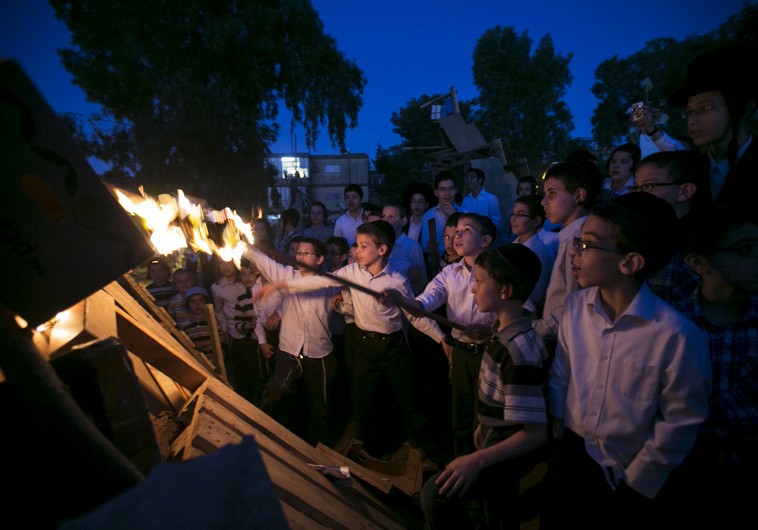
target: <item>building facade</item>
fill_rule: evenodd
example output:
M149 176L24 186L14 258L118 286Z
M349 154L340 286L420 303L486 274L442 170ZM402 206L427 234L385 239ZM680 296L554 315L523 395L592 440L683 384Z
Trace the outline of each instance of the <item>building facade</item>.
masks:
M295 208L307 217L308 209L313 202L322 202L327 206L330 221L344 213L343 190L347 184L358 184L363 188L364 201L370 201L370 170L368 154L320 155L311 155L307 153L294 153L292 154L273 154L268 160L277 170L277 174L268 191L268 212L270 217L278 218L278 214L284 209Z

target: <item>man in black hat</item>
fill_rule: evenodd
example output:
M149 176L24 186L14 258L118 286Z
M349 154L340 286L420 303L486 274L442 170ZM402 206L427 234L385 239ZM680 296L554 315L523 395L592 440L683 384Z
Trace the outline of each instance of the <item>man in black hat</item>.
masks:
M755 111L758 98L758 87L748 72L758 61L757 48L744 46L717 49L697 57L690 62L683 86L668 97L668 104L683 108L683 116L686 120L688 133L693 143L708 158L703 162L708 164L710 177L709 190L714 202L721 204L729 203L744 206L754 203L758 185L758 148L749 129L749 119Z

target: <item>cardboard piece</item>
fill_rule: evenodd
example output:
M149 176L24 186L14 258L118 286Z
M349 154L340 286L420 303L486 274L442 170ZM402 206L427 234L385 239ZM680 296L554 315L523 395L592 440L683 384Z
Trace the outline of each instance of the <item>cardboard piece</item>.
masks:
M0 63L0 158L3 162L0 172L3 187L0 202L0 303L35 326L49 320L57 313L72 306L149 258L153 251L146 237L89 165L71 132L46 102L17 62L3 59Z
M172 462L156 467L144 482L110 501L91 513L64 522L60 527L67 530L93 528L132 529L185 528L265 528L274 530L290 528L284 516L274 488L259 453L254 439L248 435L238 444L225 446L214 454L184 462Z

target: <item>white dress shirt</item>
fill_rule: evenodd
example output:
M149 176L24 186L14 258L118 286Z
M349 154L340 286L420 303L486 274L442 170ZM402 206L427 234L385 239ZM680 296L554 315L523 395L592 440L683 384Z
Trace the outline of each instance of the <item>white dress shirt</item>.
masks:
M550 248L546 246L538 234L535 234L522 244L534 252L539 259L542 267L539 278L525 305L529 310L534 311L538 307L543 305L545 301L547 287L551 276L556 256Z
M430 236L428 228L428 223L430 219L434 218L436 223L435 227L438 252L439 257L445 254L444 240L444 226L448 216L443 213L437 205L427 211L422 218L421 235L420 243L423 251L426 252L428 244L430 240ZM460 211L456 207L456 211Z
M333 293L329 292L297 293L286 293L282 293L282 308L279 341L279 349L293 355L298 355L301 351L306 358L322 358L330 354L333 348L329 326L330 301ZM252 260L263 276L270 282L288 281L303 277L300 271L288 265L284 265L272 259L262 252L252 247L244 255Z
M236 304L239 296L246 292L246 286L240 281L230 282L227 278L222 276L218 281L211 285L211 295L219 330L227 333L229 337L239 339L245 337L245 334L236 329L234 317L236 313Z
M571 272L570 253L574 238L580 236L582 227L588 216L582 216L563 228L559 233L559 242L558 251L546 292L545 303L543 311L543 318L534 321L534 329L544 338L556 338L563 305L567 295L579 288L578 282Z
M360 213L356 219L347 211L335 221L333 236L344 237L347 241L349 246L356 242L356 230L363 222L363 209L361 209Z
M415 317L400 307L384 305L373 295L354 287L349 287L355 323L361 330L387 334L403 330L403 313L410 323L420 331L439 343L446 336L437 323L428 317ZM395 271L388 265L374 277L365 267L353 262L331 273L350 282L380 293L390 289L396 290L410 298L414 297L407 279ZM316 275L287 282L289 292L304 292L343 285L338 281L322 275Z
M501 228L501 217L499 201L497 197L493 194L481 189L478 195L475 197L470 193L463 198L461 205L462 210L468 212L477 213L489 217L493 222L499 231Z
M389 258L389 262L393 269L409 279L414 293L420 292L428 282L425 260L420 244L401 232L394 243L392 251Z
M657 296L644 283L637 295L624 312L613 323L603 309L598 287L590 287L570 294L566 300L558 336L558 344L549 377L549 410L553 416L563 420L565 427L583 437L588 454L601 466L612 488L621 481L651 499L656 495L673 469L678 466L693 447L699 427L707 416L711 374L708 339L704 332Z
M255 309L257 316L257 320L255 328L255 334L259 344L263 344L267 343L264 325L265 321L275 313L279 313L280 317L282 316L282 293L279 291L275 291L265 298L254 302ZM263 278L259 277L255 284L252 285L251 292L254 298L258 291L263 287Z
M416 298L427 311L433 311L446 304L446 314L448 319L464 326L475 324L492 325L497 318L495 313L488 312L484 313L479 310L471 290L474 284L473 274L465 264L464 260L460 260L445 267L429 282L423 292ZM463 331L453 328L450 333L455 339L467 342L472 341L462 336Z

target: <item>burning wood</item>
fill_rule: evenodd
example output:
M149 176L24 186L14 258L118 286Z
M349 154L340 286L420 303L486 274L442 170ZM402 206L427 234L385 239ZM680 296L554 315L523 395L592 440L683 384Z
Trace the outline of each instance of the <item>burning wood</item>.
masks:
M145 194L140 187L140 195L128 194L115 188L116 197L124 209L132 215L140 218L157 253L167 255L178 250L190 248L194 251L209 254L216 253L223 261L234 261L238 267L243 253L249 244L254 242L252 223L247 223L234 211L227 207L222 210L205 209L200 205L191 202L180 188L175 196L161 193L157 200ZM211 233L209 223L223 226L218 243Z

